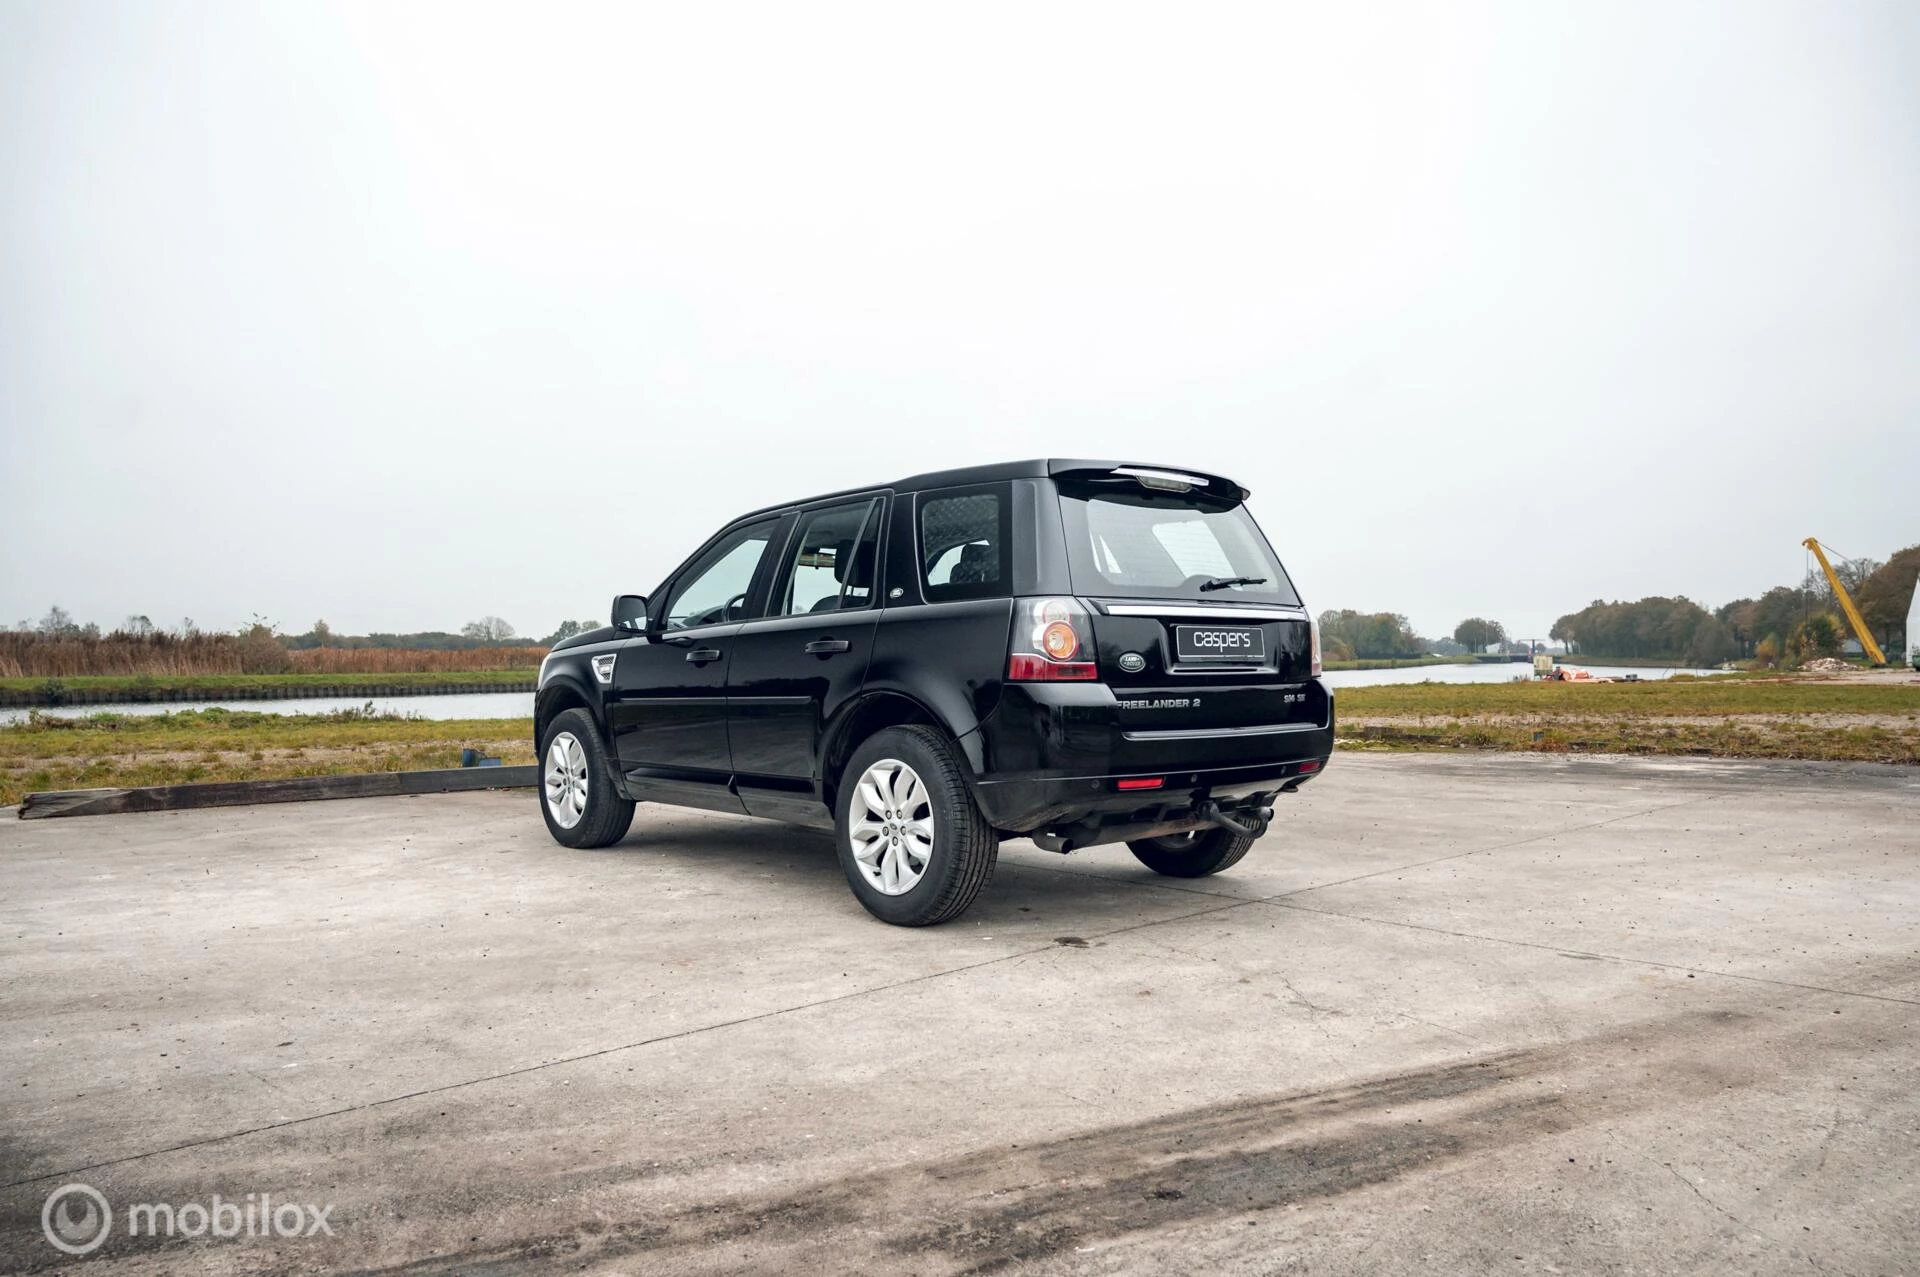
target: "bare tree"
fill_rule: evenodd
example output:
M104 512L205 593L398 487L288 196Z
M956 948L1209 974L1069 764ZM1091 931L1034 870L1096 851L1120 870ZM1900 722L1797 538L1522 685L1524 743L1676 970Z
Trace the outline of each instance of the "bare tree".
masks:
M39 622L37 628L40 634L52 637L63 637L79 633L82 627L75 623L70 613L56 605L51 607L48 612Z
M549 646L563 640L601 627L606 622L596 619L586 620L563 620L555 631L542 640L542 645Z
M486 616L478 620L470 622L462 627L462 635L467 638L490 644L504 643L516 637L514 628L502 618L495 616Z

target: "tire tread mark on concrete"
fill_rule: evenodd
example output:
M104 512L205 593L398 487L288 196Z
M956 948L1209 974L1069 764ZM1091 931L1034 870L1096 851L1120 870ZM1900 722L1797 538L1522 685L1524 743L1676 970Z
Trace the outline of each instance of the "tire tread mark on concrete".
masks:
M363 1270L356 1277L470 1277L521 1272L529 1259L565 1256L569 1266L646 1271L894 1271L986 1273L1031 1267L1088 1242L1113 1241L1342 1196L1564 1133L1667 1107L1690 1107L1775 1080L1754 1061L1776 1058L1782 1045L1802 1039L1810 1013L1772 1013L1756 1009L1689 1011L1626 1025L1573 1042L1519 1047L1316 1089L1250 1096L1086 1130L1027 1145L994 1144L950 1156L874 1167L791 1186L683 1202L608 1223L604 1210L583 1211L592 1227L571 1227ZM753 1247L745 1264L720 1247ZM1639 1084L1619 1085L1629 1070Z
M667 1270L721 1245L770 1236L777 1243L826 1244L838 1271L892 1268L905 1258L921 1271L945 1268L979 1274L1046 1258L1089 1236L1121 1236L1243 1212L1250 1193L1270 1204L1330 1197L1469 1155L1511 1135L1515 1127L1557 1126L1564 1100L1557 1087L1513 1094L1511 1087L1543 1077L1560 1063L1560 1049L1516 1048L1322 1089L1249 1097L1070 1134L1025 1147L995 1146L918 1163L885 1166L795 1188L702 1202L615 1226L592 1239L598 1261L646 1255L651 1268ZM517 1240L509 1245L353 1271L354 1277L431 1277L517 1271L529 1256L581 1255L583 1237L564 1232ZM827 1257L816 1253L801 1261L749 1263L767 1270L824 1271ZM906 1187L917 1202L886 1204Z

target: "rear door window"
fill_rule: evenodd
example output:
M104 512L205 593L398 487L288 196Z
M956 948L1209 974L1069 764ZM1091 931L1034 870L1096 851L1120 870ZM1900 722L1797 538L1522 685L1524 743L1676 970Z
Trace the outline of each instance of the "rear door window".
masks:
M1010 567L1009 555L1010 521L1008 494L1002 484L987 488L922 493L918 499L919 556L923 595L929 602L970 598L1000 597L1009 593Z
M810 511L801 515L777 600L770 615L792 615L853 610L868 607L873 598L876 547L880 520L880 500L871 499Z
M1298 606L1298 597L1267 541L1242 504L1216 501L1197 494L1115 490L1077 492L1063 485L1060 492L1061 512L1067 535L1069 566L1076 594L1180 598L1221 602L1252 601Z

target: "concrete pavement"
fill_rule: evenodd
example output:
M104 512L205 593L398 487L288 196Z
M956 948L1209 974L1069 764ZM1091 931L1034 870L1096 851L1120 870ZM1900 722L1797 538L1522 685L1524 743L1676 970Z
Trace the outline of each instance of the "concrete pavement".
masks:
M745 820L643 806L627 840L601 853L554 846L526 793L388 799L1 824L0 1268L134 1272L917 1271L1896 1273L1920 1269L1920 774L1909 769L1473 755L1347 755L1282 809L1275 833L1232 872L1197 883L1156 878L1119 847L1057 856L1014 842L975 910L948 927L909 932L873 922L850 897L826 835ZM128 1237L131 1204L210 1205L215 1197L329 1208L316 1236ZM72 1260L42 1237L42 1203L69 1181L95 1187L116 1210L104 1245Z

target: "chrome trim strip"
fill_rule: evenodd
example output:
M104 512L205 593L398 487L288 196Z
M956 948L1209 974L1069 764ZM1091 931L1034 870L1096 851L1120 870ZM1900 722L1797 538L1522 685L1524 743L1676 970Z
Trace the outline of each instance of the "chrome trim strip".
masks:
M1149 731L1122 731L1123 738L1130 741L1159 741L1213 739L1262 736L1326 730L1327 724L1303 723L1205 729L1176 729Z
M1105 614L1132 616L1163 616L1200 619L1216 621L1309 620L1307 613L1300 609L1251 608L1234 606L1216 606L1193 604L1174 604L1162 605L1131 603L1101 604Z

